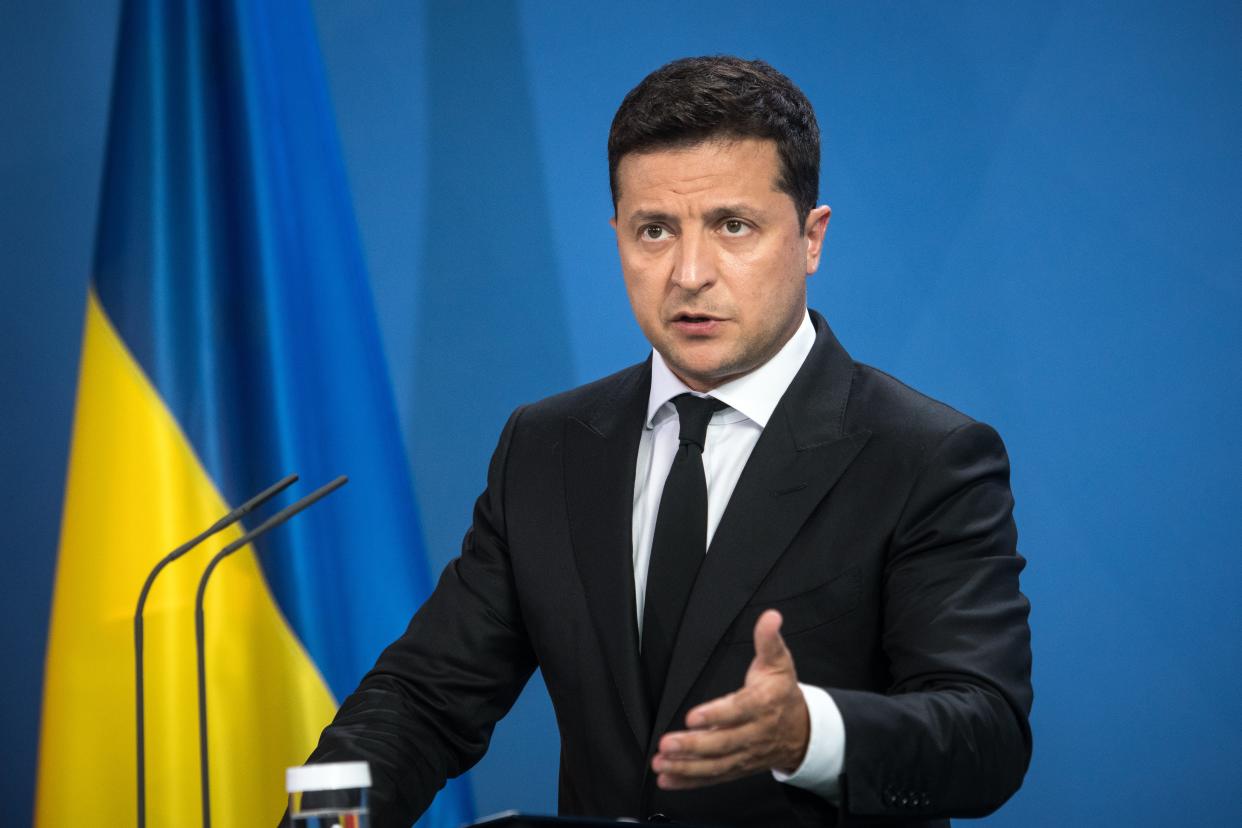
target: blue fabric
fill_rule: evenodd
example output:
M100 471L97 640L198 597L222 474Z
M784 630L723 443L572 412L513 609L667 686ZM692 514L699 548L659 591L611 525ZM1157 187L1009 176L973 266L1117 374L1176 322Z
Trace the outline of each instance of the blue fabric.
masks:
M227 501L234 506L291 471L301 475L298 494L345 473L351 484L258 543L261 564L276 600L339 701L350 692L386 643L398 636L430 587L416 509L311 14L305 4L283 0L218 2L131 2L123 10L93 283L109 317L162 396ZM472 818L468 784L451 785L421 824L455 826Z

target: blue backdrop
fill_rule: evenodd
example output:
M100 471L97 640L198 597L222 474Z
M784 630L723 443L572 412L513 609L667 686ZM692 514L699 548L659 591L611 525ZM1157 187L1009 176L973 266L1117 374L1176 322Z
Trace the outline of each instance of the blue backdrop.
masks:
M610 117L623 94L647 71L676 56L719 51L766 58L801 85L817 108L825 136L822 199L834 207L825 261L810 293L851 353L998 427L1011 453L1035 647L1035 757L1026 785L990 826L1231 824L1239 774L1242 548L1233 529L1242 501L1237 469L1242 461L1242 232L1242 6L1236 3L826 3L778 12L741 2L659 4L318 2L313 5L430 553L437 567L454 555L500 426L511 407L642 358L645 345L628 312L610 229L604 143ZM98 198L118 6L58 1L0 7L0 309L0 469L0 503L7 526L0 583L0 725L6 735L0 792L16 825L29 822L44 648L87 278ZM552 712L534 681L474 776L478 809L554 809L557 750Z

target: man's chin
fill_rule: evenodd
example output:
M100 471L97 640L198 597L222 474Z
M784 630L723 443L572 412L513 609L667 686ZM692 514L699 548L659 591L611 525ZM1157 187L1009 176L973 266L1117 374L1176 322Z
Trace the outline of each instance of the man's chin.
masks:
M733 362L721 359L711 360L688 360L683 358L671 359L664 354L665 361L674 374L694 391L706 392L746 373L748 370L740 369Z

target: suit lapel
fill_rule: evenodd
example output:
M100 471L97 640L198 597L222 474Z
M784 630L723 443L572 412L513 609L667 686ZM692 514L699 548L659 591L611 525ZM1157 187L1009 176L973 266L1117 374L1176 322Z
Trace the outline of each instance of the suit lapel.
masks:
M634 478L637 453L650 383L650 364L630 369L619 378L612 394L605 395L598 406L583 419L571 418L566 422L564 462L567 506L574 556L598 638L612 674L625 713L640 749L645 747L650 729L650 714L645 698L640 670L632 557L632 521Z
M669 675L649 736L648 748L665 731L723 636L810 515L866 443L869 432L845 434L844 417L854 365L819 315L811 312L817 331L816 345L775 410L743 470L718 527L691 594L672 657Z

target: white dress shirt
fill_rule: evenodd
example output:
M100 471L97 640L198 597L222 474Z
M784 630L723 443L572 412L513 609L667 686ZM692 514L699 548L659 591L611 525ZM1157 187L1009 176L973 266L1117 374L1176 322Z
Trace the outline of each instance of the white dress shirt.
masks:
M766 364L705 394L694 392L675 376L658 352L653 352L651 387L645 423L640 439L635 476L632 531L637 617L641 637L647 579L656 520L663 488L679 444L679 418L671 400L684 392L713 397L729 407L715 413L708 426L703 455L708 497L707 543L709 548L714 534L745 464L775 408L813 347L816 334L807 313L795 334ZM836 802L844 759L845 735L841 715L830 695L821 688L800 684L809 711L810 733L807 751L801 765L791 775L773 771L777 780L802 788Z

